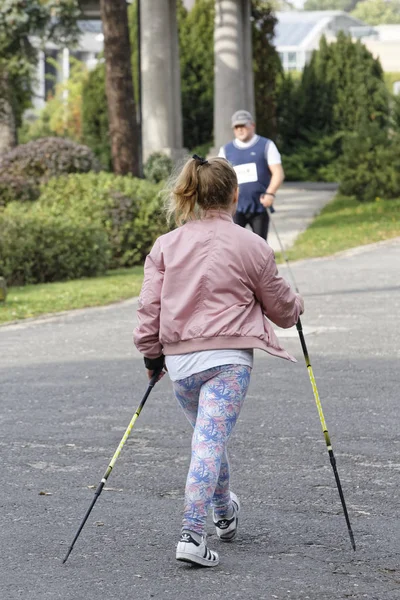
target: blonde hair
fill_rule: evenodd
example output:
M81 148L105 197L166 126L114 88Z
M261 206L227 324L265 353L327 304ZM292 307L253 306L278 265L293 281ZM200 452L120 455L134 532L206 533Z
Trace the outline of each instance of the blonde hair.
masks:
M235 170L225 158L215 157L205 160L195 155L187 161L180 172L170 181L169 188L167 192L166 207L169 220L172 216L178 226L186 222L200 217L207 210L220 208L225 209L230 207L233 199L233 195L238 185Z

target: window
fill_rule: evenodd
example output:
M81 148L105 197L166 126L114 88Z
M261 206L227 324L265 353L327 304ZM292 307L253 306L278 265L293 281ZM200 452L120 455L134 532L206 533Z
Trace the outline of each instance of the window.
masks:
M280 52L279 54L281 61L282 64L285 71L294 71L298 69L298 59L297 52L290 51L292 52Z

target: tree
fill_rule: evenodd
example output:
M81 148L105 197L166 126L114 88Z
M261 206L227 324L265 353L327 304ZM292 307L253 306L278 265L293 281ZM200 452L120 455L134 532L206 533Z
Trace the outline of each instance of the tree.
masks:
M104 42L104 51L106 67L106 91L108 107L109 129L114 173L123 175L128 173L139 176L139 139L132 79L131 60L131 54L126 0L100 0L100 7L103 26Z
M277 79L283 72L279 56L273 44L274 30L277 20L274 15L270 4L264 0L252 0L252 25L253 59L254 81L255 107L258 134L276 139L277 135Z
M105 65L102 60L89 74L83 86L82 97L82 124L83 142L91 148L99 160L103 168L108 170L112 170L112 161L109 134L109 124L106 93L105 90Z
M72 44L77 41L79 34L77 20L79 13L77 0L3 0L0 15L0 155L17 144L17 126L24 108L28 107L32 93L33 70L37 62L37 48L33 45L31 40L35 38L39 47L50 41L60 45Z
M388 24L400 24L400 0L364 0L359 2L351 14L352 16L365 22L371 25Z

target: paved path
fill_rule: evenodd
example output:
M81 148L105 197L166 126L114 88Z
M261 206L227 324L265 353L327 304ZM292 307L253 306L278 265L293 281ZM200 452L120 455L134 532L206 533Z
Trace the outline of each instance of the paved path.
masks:
M284 184L278 194L275 204L276 211L272 214L273 221L285 251L292 245L299 234L306 229L313 219L321 210L325 205L333 199L337 188L336 184L304 183L294 183L290 182ZM271 224L268 236L268 242L275 251L278 252L281 250L274 228Z
M215 570L199 570L175 562L174 554L181 518L182 497L190 447L190 430L172 397L170 384L166 377L152 393L113 472L66 566L60 562L93 496L92 486L97 485L146 386L142 360L131 345L131 332L135 317L135 301L0 328L0 363L2 485L0 489L0 528L1 534L0 597L5 600L98 600L148 600L265 600L398 600L400 591L399 502L400 449L399 431L400 239L335 256L296 263L292 266L307 304L303 322L308 331L307 342L344 489L358 549L352 553L309 382L295 330L282 331L282 342L300 361L293 365L258 352L249 394L231 444L233 484L243 503L239 537L232 545L219 544L209 523L210 545L221 552L221 565Z

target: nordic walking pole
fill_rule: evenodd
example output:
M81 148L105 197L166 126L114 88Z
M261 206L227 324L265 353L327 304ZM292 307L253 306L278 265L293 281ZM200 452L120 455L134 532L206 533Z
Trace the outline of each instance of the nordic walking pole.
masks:
M63 561L63 565L66 562L88 518L95 504L103 489L119 455L130 434L133 427L151 391L155 385L162 370L157 370L150 380L148 387L144 395L123 436L117 449L114 454L100 483L97 488L93 499L80 525Z
M346 505L340 480L336 465L336 460L333 451L319 396L318 390L310 361L300 318L299 318L296 325L300 340L312 388L326 444L329 456L340 498L346 522L351 543L353 550L357 550L352 529ZM281 248L281 251L286 263L297 293L300 293L289 265L289 263L276 227L272 218L270 217L271 222ZM276 212L270 208L270 212Z

